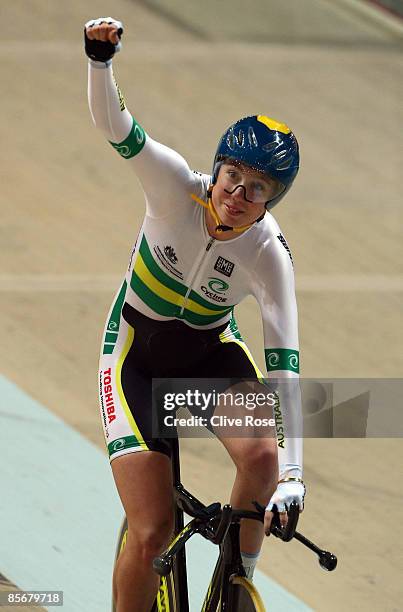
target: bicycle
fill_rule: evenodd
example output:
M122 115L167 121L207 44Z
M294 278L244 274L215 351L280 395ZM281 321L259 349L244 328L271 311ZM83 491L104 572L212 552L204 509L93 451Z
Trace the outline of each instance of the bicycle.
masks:
M159 591L150 612L189 612L189 602L186 566L185 544L196 533L219 546L220 553L200 612L265 612L265 606L254 584L246 578L242 563L239 544L240 520L245 518L263 521L265 508L254 502L256 511L234 509L229 504L222 506L218 501L206 506L183 487L180 477L179 444L178 439L172 439L172 462L175 504L175 536L166 551L154 560L153 567L160 576ZM298 504L292 504L288 513L288 522L285 528L281 527L278 513L275 512L271 527L271 534L283 541L290 541L296 539L318 555L319 564L324 569L332 571L336 568L337 560L335 555L320 548L296 530L299 514ZM115 561L124 548L127 535L127 521L125 517L120 531ZM185 511L192 519L188 524L184 525L184 515ZM116 611L112 602L112 612Z

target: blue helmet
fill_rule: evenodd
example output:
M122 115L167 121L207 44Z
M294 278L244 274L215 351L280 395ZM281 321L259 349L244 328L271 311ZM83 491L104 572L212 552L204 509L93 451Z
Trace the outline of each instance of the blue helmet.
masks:
M299 150L298 143L294 135L286 125L263 115L244 117L229 127L220 140L214 160L212 179L214 185L216 181L221 163L228 159L244 164L267 175L281 184L282 190L266 203L266 209L270 210L283 198L290 188L298 172L299 166Z

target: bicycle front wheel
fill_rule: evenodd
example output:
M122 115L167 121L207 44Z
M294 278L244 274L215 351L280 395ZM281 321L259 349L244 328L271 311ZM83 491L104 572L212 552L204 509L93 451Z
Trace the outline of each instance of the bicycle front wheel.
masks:
M230 599L230 608L231 612L265 612L265 608L261 597L254 584L244 577L238 576L234 576L231 578Z

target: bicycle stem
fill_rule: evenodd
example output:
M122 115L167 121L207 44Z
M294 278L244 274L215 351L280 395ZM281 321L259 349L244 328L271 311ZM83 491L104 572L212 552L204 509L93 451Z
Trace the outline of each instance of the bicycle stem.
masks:
M212 537L212 542L216 544L221 544L227 533L233 516L233 510L231 505L223 505L220 521L217 528L216 532L213 538Z

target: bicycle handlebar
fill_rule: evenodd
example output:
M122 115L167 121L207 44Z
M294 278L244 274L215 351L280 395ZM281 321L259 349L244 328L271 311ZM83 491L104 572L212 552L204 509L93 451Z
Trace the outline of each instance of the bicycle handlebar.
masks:
M174 557L185 544L195 533L199 533L214 543L219 544L223 541L232 522L241 518L251 518L262 521L264 520L260 512L233 509L230 505L226 505L222 508L220 503L214 503L207 507L197 509L197 513L194 512L195 508L191 508L196 516L182 531L163 554L157 557L153 561L153 568L159 576L166 576L171 572ZM220 516L219 524L213 528L212 524Z
M318 562L322 569L329 571L333 571L336 567L338 562L337 557L333 553L321 549L316 545L304 536L297 531L293 537L318 555Z
M290 505L287 513L288 517L287 525L283 528L281 525L278 511L274 508L272 521L270 529L270 533L288 543L294 537L299 518L299 506L294 500ZM253 502L259 513L260 513L264 516L265 512L265 508L257 502Z
M155 558L153 562L153 569L161 576L166 576L171 572L173 559L178 552L195 533L199 533L217 545L222 543L232 522L245 518L264 521L265 508L257 502L253 502L257 511L233 509L230 505L226 505L221 509L220 503L212 504L204 509L203 516L202 512L187 525L161 556ZM283 541L288 542L294 538L298 541L317 554L320 566L327 571L333 571L337 565L337 557L333 554L320 548L296 530L299 514L298 504L293 501L288 512L288 522L285 528L281 527L279 515L275 510L270 529L270 533ZM220 516L219 524L212 529L212 523Z

